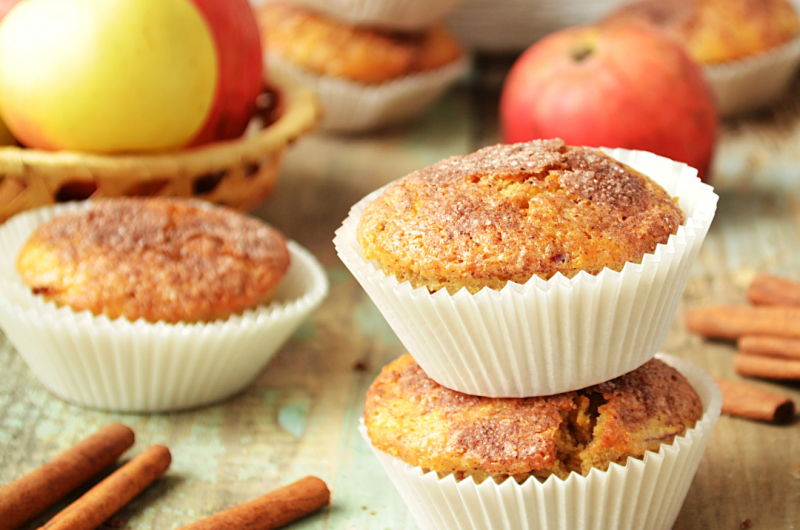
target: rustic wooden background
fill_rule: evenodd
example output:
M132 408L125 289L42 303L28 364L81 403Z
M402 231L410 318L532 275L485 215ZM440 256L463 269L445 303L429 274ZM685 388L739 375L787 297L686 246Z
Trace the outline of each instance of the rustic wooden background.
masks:
M337 258L330 239L351 205L370 191L413 170L453 154L462 154L498 141L496 111L500 84L510 61L506 58L478 57L474 73L418 121L390 131L356 137L308 136L295 145L287 158L276 193L256 213L314 252L329 272L331 295L246 391L222 404L181 413L145 415L112 414L73 406L52 396L39 383L0 333L0 485L12 481L110 421L123 421L135 430L138 439L129 456L156 442L169 446L174 458L170 472L107 523L110 527L134 529L174 529L313 473L326 481L333 492L332 506L295 524L290 528L391 530L416 529L413 519L356 431L365 391L382 365L404 352L403 347L354 279ZM788 95L769 109L723 123L712 179L721 198L718 213L691 276L684 298L663 350L694 362L716 376L737 379L732 367L733 344L705 341L686 332L681 316L688 305L744 302L743 289L757 272L768 271L800 279L800 81ZM800 422L778 427L724 416L717 426L675 527L681 530L754 528L776 530L800 527ZM800 400L800 385L753 381L758 386ZM53 510L28 526L36 529Z

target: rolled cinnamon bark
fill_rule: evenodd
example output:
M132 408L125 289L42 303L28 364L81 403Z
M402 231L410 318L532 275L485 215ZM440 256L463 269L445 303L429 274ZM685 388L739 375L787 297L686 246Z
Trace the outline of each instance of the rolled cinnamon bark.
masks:
M117 470L45 524L40 530L94 530L135 497L166 471L171 462L171 454L165 446L154 445Z
M746 296L753 304L762 305L800 306L800 283L767 274L761 274L755 278L746 291Z
M739 354L734 356L734 366L738 374L748 376L779 380L800 380L800 361L745 354Z
M722 413L757 420L776 423L783 423L793 419L795 412L795 406L793 401L788 398L770 393L743 383L734 382L718 378L714 378L721 390L723 399Z
M317 477L309 476L245 503L183 527L179 530L214 530L240 528L251 530L274 530L321 508L329 503L330 493L325 483Z
M124 424L114 423L105 426L95 433L23 477L0 488L0 527L7 530L15 529L27 521L42 513L73 490L111 464L134 443L134 432Z
M688 329L706 337L734 339L746 335L764 335L788 338L800 338L800 307L743 306L716 306L688 309L685 316L685 322Z
M744 336L739 338L737 344L740 350L744 353L752 355L758 355L770 357L776 357L800 361L800 339L790 339L777 337L763 336Z

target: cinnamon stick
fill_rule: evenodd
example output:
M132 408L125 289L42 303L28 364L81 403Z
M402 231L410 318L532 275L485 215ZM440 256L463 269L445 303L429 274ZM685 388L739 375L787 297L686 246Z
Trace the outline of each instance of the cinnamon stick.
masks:
M765 335L788 338L800 338L800 307L742 306L712 306L701 308L690 308L685 314L685 322L688 329L707 337L734 339L746 335Z
M800 306L800 283L786 279L767 274L761 274L755 278L748 288L746 294L747 298L754 304L761 305Z
M795 409L794 403L791 399L770 393L746 384L715 378L714 379L721 389L723 398L722 413L757 420L776 423L785 423L794 417Z
M4 529L11 530L17 528L27 521L42 513L73 490L111 464L134 443L134 432L128 427L119 423L107 425L25 476L0 488L0 520Z
M311 513L328 504L330 499L330 493L325 483L317 477L308 476L295 482L245 503L183 527L179 530L216 530L232 528L245 528L249 530L274 530Z
M738 343L738 347L744 353L772 357L777 357L796 360L800 361L800 339L790 339L777 337L763 336L744 336L739 338Z
M40 530L94 530L164 473L171 463L170 451L164 446L154 445L117 470L45 524Z
M800 361L745 354L739 354L734 356L734 366L737 372L742 375L769 379L784 380L800 380Z

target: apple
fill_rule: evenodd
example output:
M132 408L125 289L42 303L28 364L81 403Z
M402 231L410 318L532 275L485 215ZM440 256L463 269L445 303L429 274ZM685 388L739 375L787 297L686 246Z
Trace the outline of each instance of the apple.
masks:
M569 144L645 150L685 163L697 169L701 178L706 178L715 144L719 120L713 97L700 68L687 54L680 45L656 30L640 26L607 24L609 25L573 27L551 34L530 47L515 62L504 82L500 103L501 128L505 141L511 143L559 137Z
M210 27L215 42L219 64L218 84L212 108L201 131L191 140L190 145L200 145L208 142L231 139L241 136L254 113L256 108L256 100L264 85L262 46L257 22L251 6L248 0L190 0L203 14Z
M54 150L63 149L104 153L174 149L241 135L254 110L256 98L262 86L261 45L254 16L247 0L23 0L11 8L0 24L0 113L14 136L25 146Z
M22 0L0 0L0 21L12 7Z

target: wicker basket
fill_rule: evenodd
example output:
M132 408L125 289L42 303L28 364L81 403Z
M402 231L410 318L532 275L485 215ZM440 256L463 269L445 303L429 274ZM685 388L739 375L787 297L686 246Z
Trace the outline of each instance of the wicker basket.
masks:
M190 197L245 210L252 209L263 201L275 187L283 151L293 141L313 127L319 116L319 108L312 92L292 82L271 78L278 94L277 117L271 124L235 140L215 143L192 149L154 154L132 155L98 155L64 151L54 152L16 147L0 147L0 176L5 177L5 186L0 186L0 223L24 210L68 200L132 195Z

